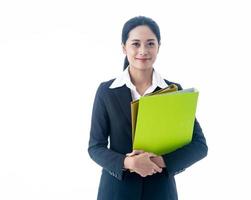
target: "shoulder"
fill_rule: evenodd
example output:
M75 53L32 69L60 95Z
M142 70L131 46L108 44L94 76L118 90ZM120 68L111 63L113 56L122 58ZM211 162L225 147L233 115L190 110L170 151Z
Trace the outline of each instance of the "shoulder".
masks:
M182 87L179 83L170 81L165 79L163 80L168 84L166 85L174 84L178 86L178 90L182 90Z
M115 79L110 79L112 80L105 81L100 83L100 84L97 90L97 94L102 95L103 95L110 91L110 88L109 88L111 84L112 84Z

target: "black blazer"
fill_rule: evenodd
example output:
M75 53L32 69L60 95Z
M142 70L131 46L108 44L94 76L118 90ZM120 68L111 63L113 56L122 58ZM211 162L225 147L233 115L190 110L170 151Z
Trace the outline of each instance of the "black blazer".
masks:
M103 168L98 193L98 200L170 200L174 200L178 199L174 176L193 164L207 155L208 148L201 128L197 120L195 120L192 141L187 145L169 154L163 155L166 167L161 173L157 173L151 176L142 177L136 173L132 173L123 170L123 165L126 153L132 152L131 123L130 103L132 100L130 89L125 86L113 89L109 88L114 79L100 84L95 97L92 114L90 137L88 151L91 158ZM180 85L175 83L178 86L179 90L182 89ZM165 80L168 85L173 83Z

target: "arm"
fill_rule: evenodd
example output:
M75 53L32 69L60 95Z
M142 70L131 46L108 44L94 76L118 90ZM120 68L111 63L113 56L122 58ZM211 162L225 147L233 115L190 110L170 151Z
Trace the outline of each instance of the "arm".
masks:
M175 175L176 174L185 170L185 169L193 164L203 158L207 155L208 147L207 147L205 138L202 132L202 130L197 120L198 119L195 119L193 135L192 142L187 145L173 152L160 156L153 156L150 158L153 163L162 168L167 168L167 173ZM134 152L128 155L130 156L134 156ZM144 152L139 151L140 155Z
M167 173L174 174L174 175L184 170L191 165L205 157L207 155L208 149L204 135L197 119L195 119L193 135L191 143L175 151L168 154L166 154L162 156L166 165L167 171Z
M193 133L192 141L187 145L173 152L163 155L162 157L165 163L167 169L167 173L174 174L174 175L184 170L191 165L205 157L207 155L208 149L206 142L206 140L204 136L201 128L199 122L195 118ZM179 90L183 89L182 88L178 83L177 85Z
M92 159L98 164L106 170L112 175L118 179L120 180L122 179L124 160L126 156L117 152L111 150L107 148L108 143L109 129L109 117L107 112L106 107L102 98L102 84L101 84L98 89L95 98L92 113L91 125L90 136L88 151L89 154Z

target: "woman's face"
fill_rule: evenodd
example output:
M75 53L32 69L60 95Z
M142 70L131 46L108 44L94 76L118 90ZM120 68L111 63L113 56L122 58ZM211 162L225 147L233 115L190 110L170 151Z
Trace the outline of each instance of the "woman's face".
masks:
M157 39L155 35L148 26L144 25L140 26L138 26L133 29L129 32L129 36L127 40L125 45L123 44L122 43L123 51L126 55L128 59L130 66L140 70L145 70L150 69L152 68L157 56L159 48L159 45Z

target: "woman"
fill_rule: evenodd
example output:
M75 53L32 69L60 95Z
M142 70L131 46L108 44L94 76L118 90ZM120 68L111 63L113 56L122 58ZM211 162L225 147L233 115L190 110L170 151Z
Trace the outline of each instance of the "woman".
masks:
M141 16L130 19L125 24L122 31L122 46L124 54L126 55L124 67L124 71L121 76L106 82L101 83L97 91L93 107L89 146L88 151L91 158L103 168L98 193L98 200L173 200L178 199L174 176L193 164L207 155L207 145L201 128L197 120L195 120L192 141L187 145L173 152L158 157L150 152L145 152L141 150L132 151L131 125L130 110L130 102L144 95L158 90L174 83L163 79L156 71L153 66L159 50L160 44L160 33L158 25L152 19ZM180 85L175 83L179 89L182 89Z

